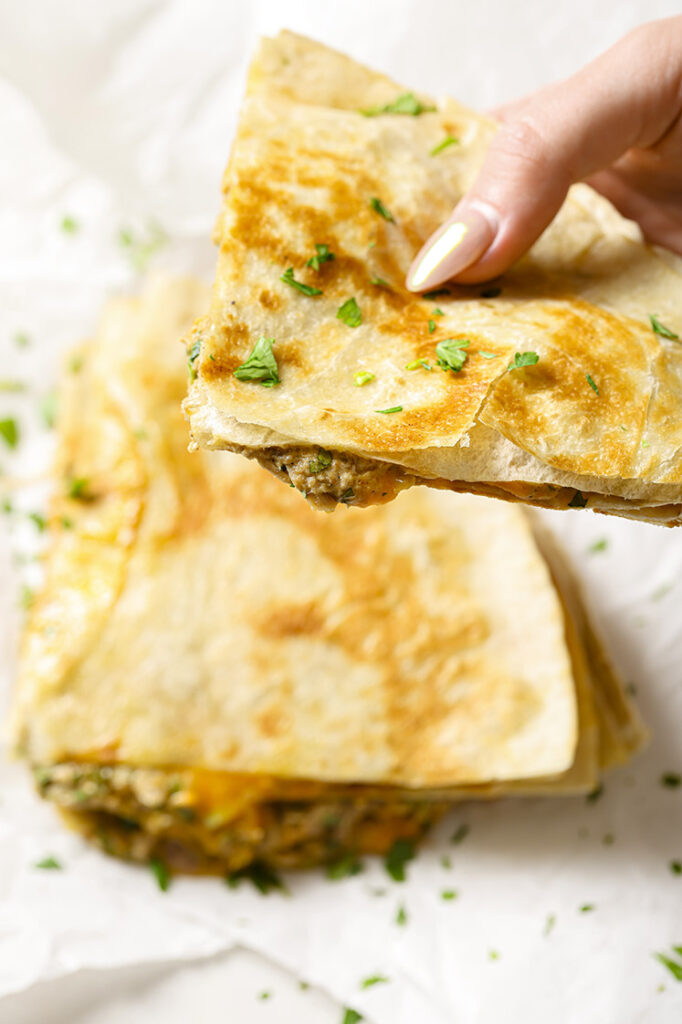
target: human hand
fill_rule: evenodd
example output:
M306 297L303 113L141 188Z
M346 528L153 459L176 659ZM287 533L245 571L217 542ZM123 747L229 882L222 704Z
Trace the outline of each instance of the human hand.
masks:
M573 76L495 112L501 123L474 186L459 202L448 220L429 238L416 257L406 279L410 291L426 291L452 278L461 283L478 283L500 275L532 245L560 209L571 183L584 180L608 198L623 215L638 222L647 239L682 254L682 16L643 24Z

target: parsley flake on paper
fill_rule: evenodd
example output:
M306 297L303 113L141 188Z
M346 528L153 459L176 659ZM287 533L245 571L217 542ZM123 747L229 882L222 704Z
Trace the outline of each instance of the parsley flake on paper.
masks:
M62 870L62 863L56 858L54 856L50 855L34 864L35 868L43 870Z
M149 861L150 869L156 880L158 886L161 891L165 892L169 889L171 882L171 878L170 873L165 863L160 858L154 858Z
M405 882L406 874L405 868L408 862L414 859L415 855L415 850L414 843L404 838L399 838L393 843L385 858L384 863L387 873L397 882Z
M373 975L362 980L360 986L363 989L367 989L378 984L387 983L389 981L388 977L380 975Z
M20 438L20 431L17 421L12 417L8 417L0 420L0 435L6 444L10 449L14 449L18 446Z
M238 887L242 880L248 880L263 896L275 891L279 891L284 894L288 894L287 888L277 873L265 864L256 861L228 875L226 879L227 884L232 888Z

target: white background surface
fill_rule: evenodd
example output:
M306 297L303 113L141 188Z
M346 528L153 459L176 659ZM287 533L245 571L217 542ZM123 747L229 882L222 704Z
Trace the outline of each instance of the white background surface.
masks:
M682 943L682 878L672 877L667 863L682 856L682 793L659 787L660 772L682 769L679 737L682 724L680 589L682 534L571 512L549 518L568 544L620 666L632 682L655 738L648 753L608 780L603 800L531 801L465 808L438 833L445 838L460 819L472 826L467 841L455 849L434 838L403 887L392 887L376 864L363 876L333 886L317 877L296 882L293 900L218 889L219 883L182 881L163 897L142 872L103 860L56 826L51 809L36 802L19 768L0 768L0 986L24 990L0 999L2 1024L135 1024L139 1022L338 1022L340 1004L313 990L305 992L279 968L252 953L217 953L239 943L251 946L380 1022L623 1024L680 1022L682 987L653 960L652 951ZM250 51L258 35L287 27L315 36L425 92L450 93L474 107L491 106L569 73L643 19L680 12L678 2L608 0L446 2L442 0L347 0L342 4L319 2L5 2L0 3L0 376L33 380L30 396L0 395L0 416L16 410L27 442L5 472L24 474L50 450L35 413L37 399L52 387L57 352L91 328L101 301L110 291L136 285L117 236L123 226L144 237L153 219L171 239L154 262L210 275L214 256L208 240ZM11 530L0 534L0 688L7 693L18 620L15 594L20 575L9 553L30 546L30 526L13 516ZM48 876L29 867L47 852L59 853L69 870ZM358 980L380 970L391 982L361 994ZM399 901L409 906L410 924L399 931L392 921ZM11 339L16 330L29 332L33 344L19 351ZM74 237L58 230L67 213L80 224ZM607 552L587 556L589 543L607 537ZM454 905L438 899L444 887L461 891ZM453 871L441 869L438 856L448 848ZM558 917L551 936L542 934L549 913ZM209 959L179 967L182 955ZM581 916L576 908L589 901L595 912ZM390 890L381 898L369 893L377 885Z

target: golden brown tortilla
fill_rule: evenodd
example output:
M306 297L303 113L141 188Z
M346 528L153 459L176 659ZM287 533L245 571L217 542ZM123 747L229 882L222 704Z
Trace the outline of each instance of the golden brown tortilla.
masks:
M419 113L360 113L394 103L406 90L324 46L286 32L263 42L252 66L236 139L224 179L224 199L215 234L221 252L209 309L188 338L195 346L194 379L185 405L195 445L234 450L257 459L319 506L381 503L415 483L475 492L546 507L582 507L672 525L682 520L682 342L653 332L651 314L669 335L682 335L681 263L642 244L633 226L587 186L575 186L556 219L525 258L494 286L453 287L431 298L408 293L403 281L413 255L471 184L495 127L454 102L411 97ZM281 382L271 388L234 377L260 337L272 338ZM459 372L440 370L435 346L447 338L468 340L466 363ZM337 310L354 297L363 319L354 328L337 317ZM308 469L320 448L333 457L328 470L313 473ZM537 364L509 370L517 352L537 354ZM307 295L280 278L291 267L296 281L323 293ZM310 267L318 245L326 245L335 258ZM368 384L356 386L357 372L374 374ZM446 137L458 141L434 153Z

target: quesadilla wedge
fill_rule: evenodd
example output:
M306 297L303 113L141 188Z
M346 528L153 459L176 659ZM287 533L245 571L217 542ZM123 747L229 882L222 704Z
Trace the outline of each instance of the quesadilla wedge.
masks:
M410 93L386 78L315 42L287 33L263 41L249 72L247 93L223 186L224 197L214 236L221 250L209 308L188 335L192 382L185 406L195 446L226 449L254 458L321 508L382 503L414 484L472 492L547 508L583 508L673 526L682 520L682 260L644 245L636 228L586 185L574 186L558 216L526 257L493 286L451 287L424 296L408 293L404 281L411 260L426 238L445 219L474 178L496 126L449 99L438 102Z
M623 760L641 744L644 732L590 629L574 586L553 553L551 571L523 511L474 497L413 490L386 507L320 517L261 469L231 454L188 453L180 401L187 373L177 339L206 296L192 281L159 280L138 299L119 299L107 307L95 340L81 349L82 370L64 378L45 586L29 611L13 714L15 748L32 765L41 793L62 808L70 823L111 853L137 860L158 858L178 872L235 872L255 863L279 868L302 867L364 852L385 853L397 839L417 839L455 800L512 794L586 793L595 787L601 768Z

